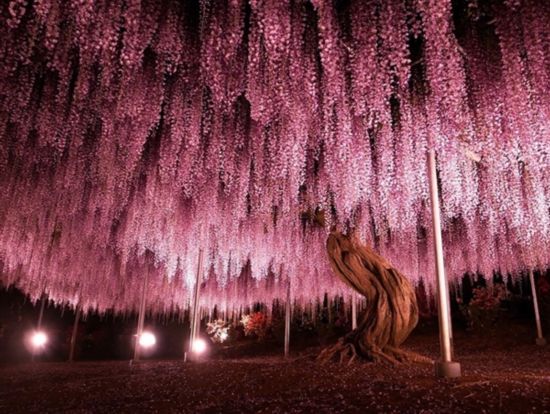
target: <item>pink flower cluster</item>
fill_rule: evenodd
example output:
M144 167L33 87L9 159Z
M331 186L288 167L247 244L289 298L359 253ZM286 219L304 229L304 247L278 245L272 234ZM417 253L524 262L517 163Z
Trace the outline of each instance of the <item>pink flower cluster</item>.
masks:
M265 0L175 1L137 0L10 0L0 6L0 282L17 285L36 299L44 292L57 302L83 303L84 307L124 311L137 308L145 274L148 278L148 309L162 313L187 307L192 297L199 248L205 252L202 306L229 309L285 297L288 282L296 303L310 304L325 294L350 294L330 272L324 248L327 232L332 228L352 229L416 283L422 276L429 287L433 279L433 241L426 167L426 149L437 149L447 270L450 278L468 271L513 273L525 268L548 267L550 258L550 1L469 2L471 7L452 7L450 0L288 1ZM324 211L324 228L303 218L305 212ZM482 156L479 164L469 159L468 150Z
M477 308L485 310L490 310L497 309L500 305L502 300L505 299L506 293L506 288L502 285L494 285L492 288L482 287L475 288L473 291L473 297L468 306L478 307Z

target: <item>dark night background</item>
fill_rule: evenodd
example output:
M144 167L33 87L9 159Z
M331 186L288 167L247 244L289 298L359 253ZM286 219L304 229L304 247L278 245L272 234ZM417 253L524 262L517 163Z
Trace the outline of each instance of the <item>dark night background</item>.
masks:
M131 359L133 355L133 336L136 330L137 317L135 313L120 314L91 312L82 317L79 324L75 355L75 360L118 360ZM5 364L29 361L32 355L24 345L24 335L36 328L41 301L34 304L19 289L0 287L0 362ZM317 345L334 340L349 328L350 318L343 305L343 299L339 298L332 302L333 321L327 317L328 305L326 296L324 302L318 304L317 321L305 330L298 311L294 316L292 334L293 347ZM157 343L149 357L156 359L182 359L189 335L189 314L156 315L146 315L145 328L155 332ZM495 275L493 282L504 284L508 293L506 299L501 301L496 329L503 329L507 326L519 325L532 326L534 335L534 319L529 278L525 274L514 281ZM43 361L62 361L67 359L75 314L72 308L56 305L51 301L47 301L45 306L42 327L48 333L48 343L44 351L34 359ZM451 292L454 330L468 331L468 322L457 301L457 289L463 305L471 301L474 287L486 286L487 280L479 276L464 276L461 286L451 285ZM437 316L435 305L420 285L416 290L422 317L415 332L437 334ZM550 275L549 270L544 274L535 274L538 286L542 320L548 330L550 292L546 291ZM272 349L282 345L282 338L278 330L271 339ZM244 340L242 333L238 328L233 331L231 345ZM283 311L275 306L274 318L280 318ZM258 303L252 311L262 309ZM203 319L202 332L207 321ZM245 308L244 313L251 311Z

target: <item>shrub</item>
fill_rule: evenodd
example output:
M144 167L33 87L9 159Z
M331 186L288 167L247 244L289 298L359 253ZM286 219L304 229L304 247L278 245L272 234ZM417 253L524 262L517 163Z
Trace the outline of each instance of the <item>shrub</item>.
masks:
M229 324L220 319L214 321L207 324L207 333L210 337L211 340L215 343L222 343L229 339L229 330L230 328Z
M270 331L271 324L267 316L264 312L256 312L243 316L241 320L241 324L243 325L244 329L245 336L252 336L257 337L260 341L265 339L268 335Z
M493 327L498 319L502 301L506 296L506 290L503 284L495 284L492 288L484 287L473 288L473 296L471 300L468 304L462 304L461 309L467 320L469 328L475 330L485 330Z

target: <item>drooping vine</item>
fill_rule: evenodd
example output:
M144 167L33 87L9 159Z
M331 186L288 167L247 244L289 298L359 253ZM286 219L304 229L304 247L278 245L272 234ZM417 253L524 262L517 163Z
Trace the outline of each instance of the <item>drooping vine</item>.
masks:
M81 300L95 308L135 308L146 263L154 296L149 305L161 310L189 302L199 248L206 250L208 277L205 303L235 306L254 299L267 301L285 294L286 280L290 279L294 298L307 302L328 292L349 294L331 275L323 247L330 227L351 228L414 282L433 273L433 255L425 156L428 147L438 150L445 244L450 278L468 270L486 273L549 265L550 231L550 9L548 1L353 0L344 2L295 0L235 0L211 1L101 0L96 1L14 0L0 4L0 281L17 285L37 299L44 291L60 302ZM324 211L324 226L304 224L304 212ZM478 153L482 161L471 161L467 151ZM250 281L243 283L244 268L249 269Z

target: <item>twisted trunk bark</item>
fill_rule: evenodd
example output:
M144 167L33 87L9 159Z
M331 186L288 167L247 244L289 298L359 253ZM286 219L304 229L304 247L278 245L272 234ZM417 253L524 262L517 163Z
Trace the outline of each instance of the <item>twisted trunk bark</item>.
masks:
M432 362L429 359L398 348L405 341L418 322L418 308L414 289L410 282L384 259L367 246L361 245L355 240L340 233L334 232L329 235L327 242L327 250L332 268L341 280L367 299L367 308L357 328L339 340L337 344L324 350L317 358L324 363L338 356L341 363L348 357L350 363L358 357L373 361L385 360L394 363L407 361Z

